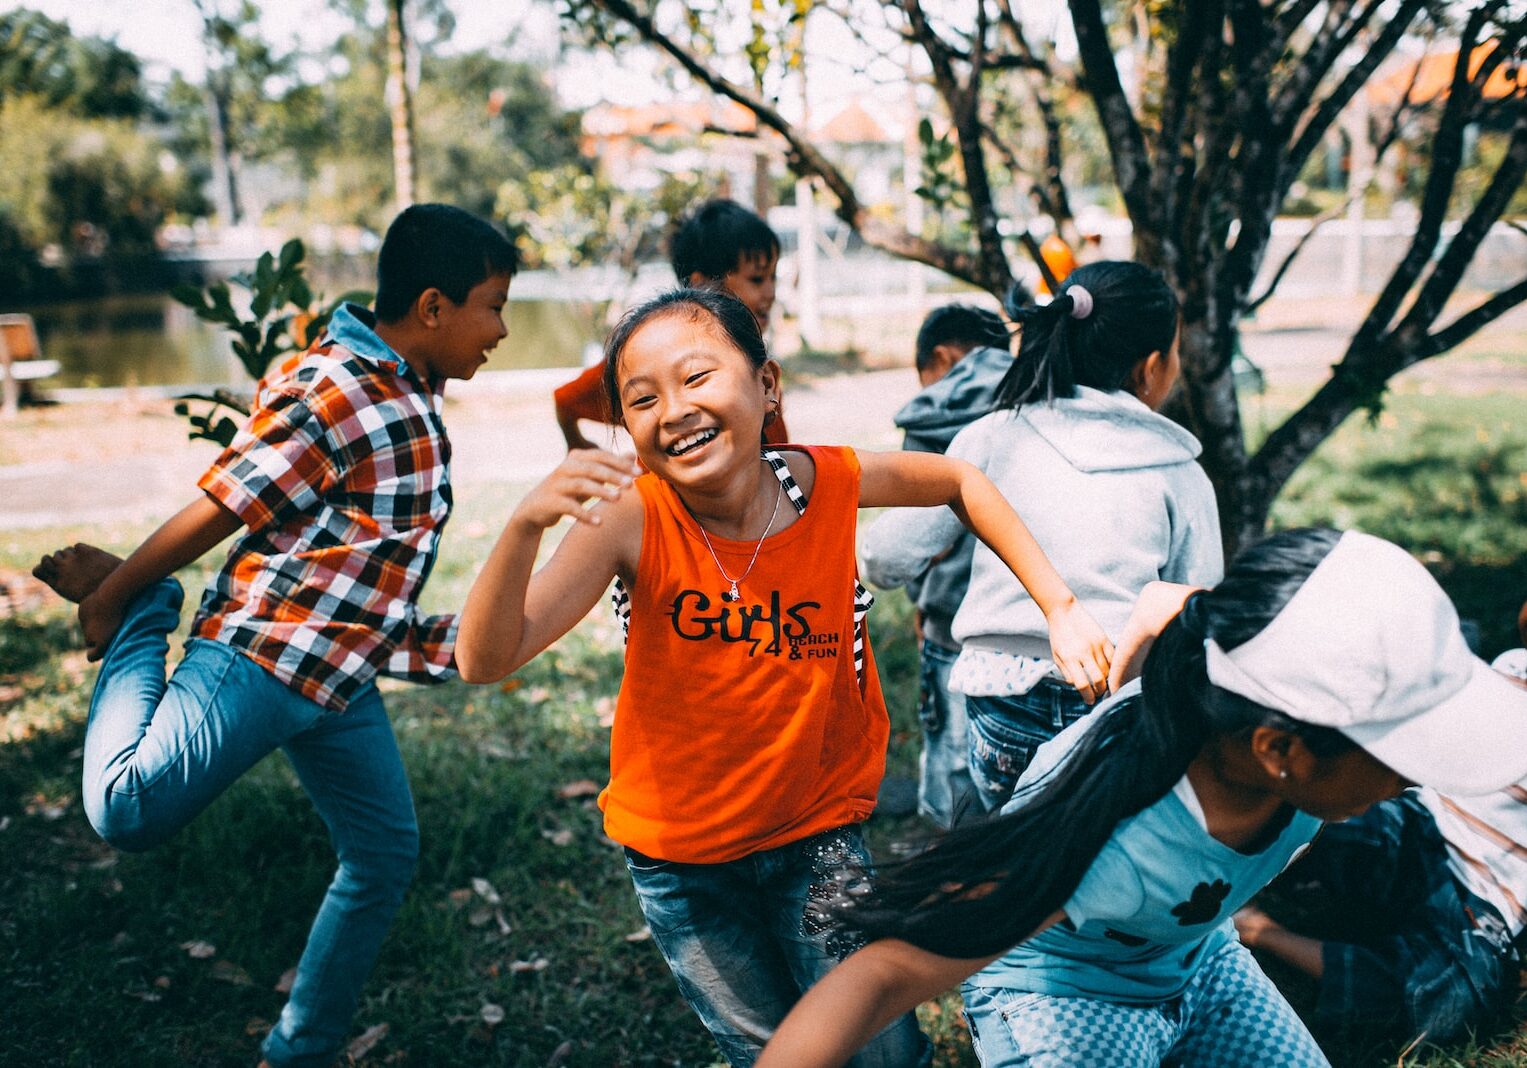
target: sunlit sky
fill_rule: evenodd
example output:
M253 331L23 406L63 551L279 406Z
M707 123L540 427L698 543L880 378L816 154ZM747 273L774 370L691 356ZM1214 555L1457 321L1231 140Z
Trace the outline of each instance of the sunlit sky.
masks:
M585 108L603 99L629 105L671 97L667 82L656 74L660 66L651 49L631 48L619 56L557 55L558 34L555 6L547 0L498 0L494 2L459 2L450 5L458 26L450 41L436 46L458 51L508 46L510 53L523 59L557 60L557 88L566 105ZM196 81L204 68L198 20L192 0L0 0L0 12L26 6L67 23L76 34L109 38L144 60L149 78L165 81L173 69ZM828 19L812 23L813 110L830 109L851 97L882 95L885 90L852 75L839 61L864 54L862 45ZM282 50L301 42L309 49L336 38L346 23L324 0L261 0L262 24L266 38ZM778 103L787 114L797 111L798 101L784 98Z

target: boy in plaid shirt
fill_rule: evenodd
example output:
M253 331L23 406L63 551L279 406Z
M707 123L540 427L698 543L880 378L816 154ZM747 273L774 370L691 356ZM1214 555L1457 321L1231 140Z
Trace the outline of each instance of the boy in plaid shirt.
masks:
M507 333L501 317L518 257L508 239L482 220L445 205L417 205L397 216L379 253L376 313L347 304L312 349L266 374L248 422L200 481L201 494L124 560L80 544L45 557L33 573L78 605L89 657L104 661L92 700L84 748L83 805L96 832L119 849L145 850L167 839L272 749L283 748L328 828L340 863L310 933L288 1003L264 1045L266 1061L276 1066L329 1064L342 1044L363 983L411 879L419 846L409 784L374 680L378 673L424 682L454 675L455 616L422 617L416 604L451 506L448 442L441 419L444 380L470 378ZM202 599L185 655L166 684L167 636L177 627L183 592L171 574L245 527Z

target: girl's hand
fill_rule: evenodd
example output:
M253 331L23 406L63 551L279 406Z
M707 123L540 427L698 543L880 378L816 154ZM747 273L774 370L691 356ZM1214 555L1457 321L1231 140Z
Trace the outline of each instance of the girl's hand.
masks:
M1113 658L1108 679L1109 689L1115 691L1141 673L1147 655L1155 639L1181 610L1187 598L1202 587L1157 581L1149 583L1141 590L1133 610L1120 636L1120 641Z
M1047 615L1048 620L1052 658L1066 680L1078 690L1086 703L1092 704L1108 692L1109 669L1114 649L1106 634L1081 604L1073 597Z
M599 500L617 500L641 472L633 457L599 449L579 449L573 451L519 503L510 521L538 531L552 527L564 517L572 517L575 521L598 525L602 520L595 508Z

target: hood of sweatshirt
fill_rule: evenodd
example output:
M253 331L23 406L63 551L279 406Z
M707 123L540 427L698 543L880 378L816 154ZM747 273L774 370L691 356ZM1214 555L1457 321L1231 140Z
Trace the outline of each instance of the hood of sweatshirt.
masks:
M1180 464L1197 459L1202 446L1191 433L1166 417L1159 415L1129 393L1122 391L1107 392L1080 386L1076 397L1023 405L1018 415L1076 469L1086 472L1139 469Z
M969 352L940 380L922 390L897 412L894 422L906 432L905 449L943 453L955 435L961 428L991 411L998 385L1014 360L1010 351L993 347L980 347Z

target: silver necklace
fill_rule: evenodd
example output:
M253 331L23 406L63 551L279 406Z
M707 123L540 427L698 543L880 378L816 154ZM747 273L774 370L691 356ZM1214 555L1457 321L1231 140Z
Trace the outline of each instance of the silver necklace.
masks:
M734 578L727 573L709 540L708 534L697 516L695 520L714 563L724 579L730 583L730 589L721 594L723 601L734 603L740 600L739 583L745 579L752 570L761 549L762 543L768 536L776 519L783 492L783 482L778 484L776 498L771 515L763 533L758 540L747 567L741 575Z

